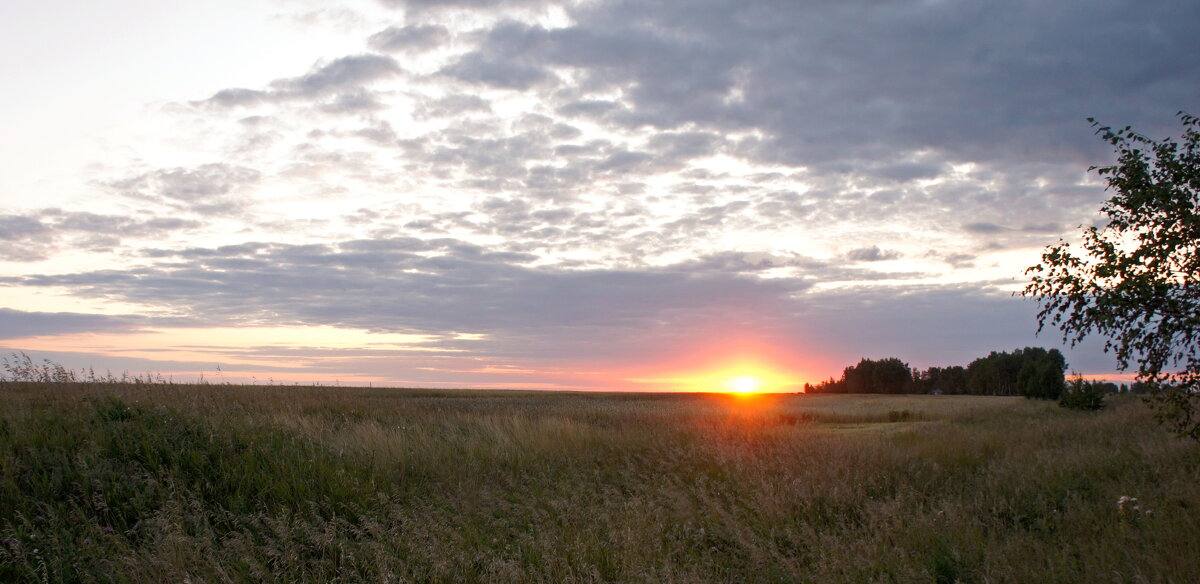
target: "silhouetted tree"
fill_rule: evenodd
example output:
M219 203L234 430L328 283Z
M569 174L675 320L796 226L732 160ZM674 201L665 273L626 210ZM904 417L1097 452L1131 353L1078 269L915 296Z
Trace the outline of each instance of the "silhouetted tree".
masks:
M886 358L878 361L864 358L858 364L844 369L841 382L846 393L904 393L912 383L912 374L908 364L897 358Z
M1107 392L1101 384L1086 381L1076 374L1066 386L1059 399L1059 405L1065 408L1083 410L1098 410L1104 408L1104 398Z
M1048 350L1036 347L1027 347L1010 353L993 351L987 356L972 361L967 368L967 393L979 395L1019 395L1056 399L1061 392L1063 385L1063 373L1066 368L1065 357L1056 349Z
M1051 399L1058 399L1064 389L1065 383L1064 373L1066 368L1065 359L1060 352L1055 349L1049 351L1039 348L1028 348L1014 352L1022 359L1023 363L1017 379L1017 390L1019 394L1032 398Z
M1098 135L1112 144L1119 158L1116 165L1094 168L1115 194L1101 208L1106 222L1083 230L1080 255L1064 240L1046 248L1040 263L1025 270L1033 277L1021 294L1039 300L1039 331L1048 324L1061 329L1064 340L1076 345L1092 333L1107 337L1106 349L1113 350L1122 369L1136 366L1138 380L1147 383L1160 420L1176 432L1200 440L1200 118L1179 112L1184 129L1181 144L1170 138L1158 142L1136 133L1129 127L1115 130L1090 119Z

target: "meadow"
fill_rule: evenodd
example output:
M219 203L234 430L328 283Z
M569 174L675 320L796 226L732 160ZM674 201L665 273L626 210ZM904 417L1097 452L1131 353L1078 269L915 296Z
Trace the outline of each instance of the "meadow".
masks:
M0 582L900 582L1200 582L1200 444L1175 438L1157 426L1147 408L1135 398L1116 398L1098 414L1064 410L1052 402L1002 397L942 396L767 395L748 398L720 395L452 391L313 387L11 382L0 384Z

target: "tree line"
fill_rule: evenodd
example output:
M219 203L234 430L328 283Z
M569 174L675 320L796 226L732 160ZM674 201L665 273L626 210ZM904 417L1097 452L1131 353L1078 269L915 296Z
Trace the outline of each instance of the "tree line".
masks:
M1056 349L1026 347L1008 352L992 352L971 362L966 366L931 367L924 370L911 368L908 363L894 357L875 360L864 358L856 364L845 368L840 379L831 378L814 385L806 382L803 390L808 393L951 394L1017 396L1058 400L1067 387L1065 375L1067 364L1064 355ZM1144 384L1136 384L1132 387L1104 382L1084 382L1103 392L1132 391L1138 393L1145 391Z

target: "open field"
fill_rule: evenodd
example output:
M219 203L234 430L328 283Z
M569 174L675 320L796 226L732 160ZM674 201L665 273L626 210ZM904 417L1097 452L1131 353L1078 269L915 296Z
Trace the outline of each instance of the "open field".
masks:
M1014 398L943 396L759 396L608 394L156 385L0 384L0 581L63 582L1101 582L1200 582L1200 445L1175 439L1158 427L1140 401L1123 398L1098 415L1064 410L1051 403ZM1137 497L1141 509L1117 507L1121 496Z

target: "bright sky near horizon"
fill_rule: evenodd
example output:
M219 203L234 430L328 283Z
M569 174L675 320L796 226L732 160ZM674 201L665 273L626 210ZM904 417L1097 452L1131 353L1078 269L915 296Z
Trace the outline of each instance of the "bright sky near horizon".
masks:
M721 387L750 376L767 391L834 376L861 357L899 357L916 367L964 364L993 350L1061 345L1053 330L1036 338L1035 303L1011 296L1043 247L1096 222L1105 189L1088 167L1112 162L1085 117L1160 137L1177 134L1177 110L1200 111L1200 3L957 1L843 2L444 0L223 0L192 4L123 0L100 3L57 1L0 4L0 128L0 353L23 352L79 367L206 378L431 386L641 389ZM1089 374L1111 374L1115 362L1091 342L1066 354L1073 369Z

